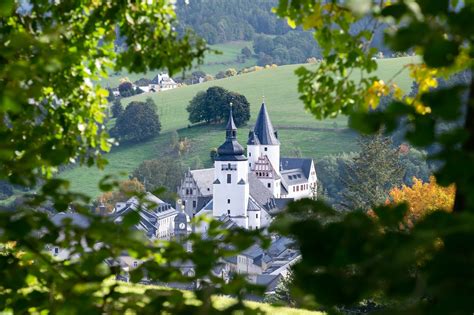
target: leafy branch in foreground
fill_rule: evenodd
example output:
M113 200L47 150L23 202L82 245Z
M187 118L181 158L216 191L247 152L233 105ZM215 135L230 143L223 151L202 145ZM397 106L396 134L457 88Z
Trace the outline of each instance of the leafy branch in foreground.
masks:
M110 218L91 214L88 208L76 204L75 208L86 224L78 224L69 220L63 220L60 225L52 223L46 213L30 212L20 212L14 215L8 212L0 212L0 228L10 234L0 236L3 246L0 251L1 277L2 290L0 298L4 310L11 310L17 313L24 313L33 308L54 313L81 314L100 314L104 313L113 314L131 311L142 314L154 314L158 312L181 313L220 313L213 304L208 303L215 294L236 296L236 303L229 305L227 312L236 308L245 308L242 303L246 294L262 294L262 288L248 285L243 277L237 276L227 282L212 273L213 268L220 263L221 258L233 255L259 241L266 245L267 240L261 237L257 231L227 230L221 228L220 223L213 221L209 224L209 237L193 234L181 242L173 241L150 242L142 233L131 228L140 218L138 212L133 211L125 216L120 224L114 223ZM123 275L124 271L118 263L119 258L125 253L142 263L129 272L130 280L135 283L142 281L159 284L172 283L196 283L197 289L194 293L199 303L188 303L183 291L153 286L141 293L121 292L119 285L112 281L117 276ZM44 245L66 249L69 256L65 260L49 255ZM180 267L184 263L194 266L195 274L191 276L182 274ZM182 242L191 242L193 250L187 252Z
M382 303L382 311L433 314L465 314L474 311L472 280L474 260L474 124L473 35L474 4L469 1L315 1L311 0L291 1L281 0L276 13L288 19L288 24L313 30L316 39L323 50L324 60L316 69L302 68L298 70L300 98L316 118L334 117L340 114L348 115L351 127L362 133L373 134L382 131L390 135L404 121L403 139L418 148L436 147L427 157L437 162L436 181L442 186L456 185L453 212L433 211L416 222L410 230L398 230L405 217L406 205L373 207L377 220L361 212L338 214L320 202L302 201L289 205L293 215L275 223L275 230L297 238L303 259L295 267L295 282L318 302L328 307L356 306L369 299ZM366 31L352 33L349 24L366 16L386 25L385 44L394 51L413 51L420 55L421 62L409 65L410 74L418 86L417 94L406 96L392 81L384 82L373 75L376 66L372 58L374 52L367 48L372 36ZM469 84L457 84L436 88L440 77L446 78L463 71L468 72ZM394 102L383 108L376 108L381 97L393 92ZM362 78L356 84L350 75L355 73ZM293 219L297 214L307 220Z

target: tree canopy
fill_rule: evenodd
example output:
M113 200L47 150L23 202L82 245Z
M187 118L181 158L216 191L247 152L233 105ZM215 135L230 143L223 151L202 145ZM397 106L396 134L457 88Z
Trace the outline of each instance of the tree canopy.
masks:
M341 190L342 198L342 203L345 209L361 209L367 211L373 207L384 203L390 190L401 185L403 180L405 171L401 163L398 149L392 147L391 139L378 134L373 137L366 137L359 139L360 149L360 153L352 159L352 161L346 165L342 178L343 183L345 187Z
M131 102L117 119L114 127L112 133L120 139L128 141L142 141L158 135L161 129L161 124L156 110L156 106L152 99L148 98L146 102L141 102L135 101Z
M212 266L221 257L232 254L228 248L241 250L251 245L258 235L241 231L226 231L225 235L215 225L210 226L210 233L215 236L203 241L197 238L192 253L188 253L176 242L157 246L130 229L139 221L138 213L134 211L125 216L121 225L90 212L90 197L71 191L68 181L53 176L58 166L74 162L102 168L106 163L101 153L109 151L111 144L104 126L108 92L96 82L112 70L138 72L167 69L171 75L198 62L206 49L204 42L190 34L177 34L173 26L176 22L173 1L42 1L23 1L5 0L0 3L0 180L29 187L40 184L32 195L15 205L14 211L0 211L0 298L2 311L14 313L111 314L132 312L144 314L160 312L188 314L219 311L209 302L213 293L235 294L238 308L245 308L242 297L253 289L246 287L242 276L231 280L230 287L204 285L196 297L201 303L188 304L181 291L150 287L144 292L126 292L121 284L108 281L124 272L111 262L127 251L144 263L129 273L132 282L143 280L145 267L147 277L166 282L192 282L203 277L219 282L210 275ZM40 210L47 203L52 212L73 211L87 222L87 229L68 220L55 225L49 218L50 212ZM172 262L191 261L196 267L196 277L184 277ZM108 175L98 184L101 191L111 191L119 186L118 176ZM74 258L64 262L46 252L51 247L66 248ZM116 40L126 43L116 50L114 46ZM170 264L162 264L162 254Z
M294 266L294 283L317 302L333 310L356 308L366 301L374 301L381 305L381 311L388 313L399 312L423 314L460 314L472 312L474 304L470 297L474 292L472 285L464 279L472 277L474 227L474 170L469 166L474 164L474 98L472 41L474 10L474 3L455 1L396 1L390 2L368 1L341 1L335 2L303 0L299 1L281 1L275 11L293 27L299 26L312 31L324 56L317 68L300 68L296 72L299 77L298 90L306 108L318 119L344 114L349 116L350 127L366 135L381 132L389 134L404 123L400 138L418 148L425 149L435 146L435 150L429 151L428 159L437 162L436 181L443 186L456 184L453 212L435 211L424 216L408 231L399 229L408 210L406 205L384 205L373 208L377 221L365 213L354 211L340 213L320 201L303 200L290 204L288 211L275 226L275 230L296 239L303 259ZM376 76L375 50L370 48L374 33L362 29L358 31L351 30L351 25L368 16L377 24L386 24L385 45L397 52L417 51L421 61L405 66L418 87L414 94L409 95L394 83L394 77L385 82ZM463 71L469 71L468 84L458 83L436 89L440 77L446 78ZM377 108L380 98L391 93L394 97L385 108ZM360 74L356 81L350 74L356 68Z
M250 105L244 95L232 92L218 86L209 88L204 92L199 92L190 102L187 108L189 115L189 121L192 123L198 123L202 122L211 123L220 123L226 121L229 115L230 105L232 102L234 122L238 126L243 126L250 118Z

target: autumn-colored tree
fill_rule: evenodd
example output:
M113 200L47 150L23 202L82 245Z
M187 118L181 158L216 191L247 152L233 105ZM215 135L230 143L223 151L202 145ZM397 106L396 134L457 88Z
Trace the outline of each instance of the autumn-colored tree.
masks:
M106 210L109 214L114 208L116 203L125 201L133 195L145 192L145 187L138 179L134 178L129 180L122 181L119 185L118 190L105 192L97 200L97 204L99 205L103 204L106 208Z
M406 216L407 223L410 225L432 212L438 210L443 210L451 212L454 206L455 186L453 185L446 187L438 185L434 176L431 176L428 182L423 183L423 181L413 176L413 184L411 187L404 185L400 188L395 188L390 191L390 202L399 203L406 202L408 205L408 210Z

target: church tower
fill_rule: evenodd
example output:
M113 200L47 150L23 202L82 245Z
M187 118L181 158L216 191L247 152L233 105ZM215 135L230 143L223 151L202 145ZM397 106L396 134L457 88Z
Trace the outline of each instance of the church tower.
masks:
M274 129L269 117L266 107L265 102L263 102L260 109L254 128L249 132L249 136L247 144L248 160L250 169L264 184L272 193L276 198L280 198L280 175L280 144L277 133Z
M247 212L249 196L249 192L248 173L249 171L247 158L245 157L243 147L237 142L237 129L234 122L232 112L232 105L231 105L228 123L226 126L226 140L218 149L217 155L215 159L214 168L213 199L213 217L220 217L227 214L237 225L244 228L248 228L248 216Z

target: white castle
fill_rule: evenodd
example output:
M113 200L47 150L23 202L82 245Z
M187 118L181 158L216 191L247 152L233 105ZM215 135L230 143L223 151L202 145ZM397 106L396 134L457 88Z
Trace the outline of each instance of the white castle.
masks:
M265 103L262 103L254 128L249 133L246 156L244 150L237 140L237 129L233 119L231 107L228 122L226 126L226 140L218 149L213 168L193 170L187 171L178 190L186 214L190 217L201 215L212 216L224 222L225 226L238 226L248 229L255 229L264 228L269 225L273 216L282 210L289 201L307 197L316 198L317 178L313 159L303 158L280 158L280 142L270 120Z

